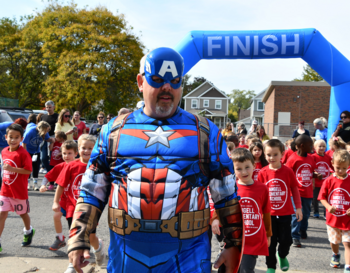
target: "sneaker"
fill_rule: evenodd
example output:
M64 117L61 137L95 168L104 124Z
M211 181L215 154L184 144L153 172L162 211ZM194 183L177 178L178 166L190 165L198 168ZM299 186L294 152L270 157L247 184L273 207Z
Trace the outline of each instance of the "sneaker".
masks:
M32 187L29 181L28 184L27 188L28 190L32 190Z
M45 170L44 168L41 172L42 174L46 174L47 172L46 168Z
M293 239L293 247L297 247L301 248L301 243L299 239Z
M333 254L332 257L330 264L331 267L335 268L339 268L340 266L340 252L339 254L335 255L337 254Z
M65 246L66 246L65 238L63 235L63 240L61 241L58 236L56 236L56 240L54 242L49 248L51 250L56 251L61 248Z
M305 231L300 231L301 239L307 239L307 232Z
M39 188L37 183L34 183L33 187L34 185L34 191L39 191Z
M22 247L26 247L30 245L32 243L32 239L35 233L35 229L32 228L32 230L30 234L26 235L24 235L23 241L22 243Z
M319 218L319 214L318 213L314 213L314 217L313 215L314 218Z
M271 268L268 268L266 272L267 273L275 273L275 269Z
M69 263L69 265L67 269L64 273L76 273L76 270L74 268L72 263Z
M99 238L99 243L100 249L99 251L95 251L93 248L93 252L95 256L95 260L98 266L99 264L99 266L103 265L103 264L105 260L106 256L104 252L104 245L102 240L100 239Z
M44 169L45 168L40 168L39 173L43 173Z
M54 190L54 185L52 185L50 184L47 189L47 190L52 191Z
M289 263L287 259L288 258L280 258L278 251L277 253L277 257L279 265L282 271L288 271L289 269Z

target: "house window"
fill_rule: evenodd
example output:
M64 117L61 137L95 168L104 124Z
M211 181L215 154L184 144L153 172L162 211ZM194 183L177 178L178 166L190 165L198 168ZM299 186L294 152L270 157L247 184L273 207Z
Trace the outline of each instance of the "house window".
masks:
M222 103L222 101L220 100L215 100L215 109L221 109Z
M192 108L196 109L198 106L198 100L194 99L192 99L191 102L191 108Z
M215 117L214 119L214 123L219 129L221 126L221 118L217 117Z
M264 109L264 103L262 101L258 101L258 105L257 110L259 111L263 111Z
M204 100L203 103L203 107L209 107L209 100Z

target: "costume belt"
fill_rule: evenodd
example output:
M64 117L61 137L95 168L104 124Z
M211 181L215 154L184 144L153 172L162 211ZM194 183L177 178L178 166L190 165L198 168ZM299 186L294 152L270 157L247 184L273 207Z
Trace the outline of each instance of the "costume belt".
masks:
M172 237L182 239L188 239L199 236L208 230L210 219L210 212L209 208L203 210L191 212L180 212L177 217L176 215L168 220L156 220L134 219L129 216L124 210L109 207L108 213L109 225L110 229L120 235L128 235L132 232L166 233L169 233Z

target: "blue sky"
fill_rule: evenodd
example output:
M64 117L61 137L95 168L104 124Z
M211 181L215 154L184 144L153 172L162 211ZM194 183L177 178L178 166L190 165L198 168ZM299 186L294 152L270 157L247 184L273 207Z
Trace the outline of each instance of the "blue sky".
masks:
M101 0L97 1L89 0L75 0L80 7L88 6L92 8L98 5L103 5L113 12L123 13L136 34L142 34L141 39L149 51L160 46L173 47L191 30L263 30L309 28L316 28L346 57L350 60L350 18L348 14L350 9L350 2L346 0L329 1L321 0L269 0L265 1L257 0L185 0L170 1L134 0ZM188 73L193 76L203 76L227 93L236 88L254 90L258 93L267 87L271 81L285 81L300 77L305 62L299 59L275 60L229 60L201 61L193 68ZM31 14L36 9L41 10L46 4L40 0L14 0L10 1L0 0L1 7L0 12L0 17L18 17L22 15Z

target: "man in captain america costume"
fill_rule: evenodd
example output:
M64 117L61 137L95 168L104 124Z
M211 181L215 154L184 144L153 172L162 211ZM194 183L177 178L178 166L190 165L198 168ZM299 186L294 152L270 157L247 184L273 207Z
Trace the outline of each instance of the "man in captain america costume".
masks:
M216 126L205 118L188 113L177 106L182 96L181 86L184 63L180 54L169 48L157 48L142 58L137 81L139 89L143 94L145 106L132 113L112 119L101 131L82 181L80 196L78 200L70 233L68 252L70 260L78 272L88 263L85 259L89 257L90 244L88 239L91 231L95 229L105 205L109 206L108 217L110 232L109 260L107 268L108 273L141 272L163 273L168 272L180 273L189 272L211 272L211 251L207 233L209 222L209 203L206 189L208 184L217 213L224 230L226 247L215 265L216 269L223 263L226 267L226 272L237 272L242 252L242 218L232 162L228 155L226 144Z

